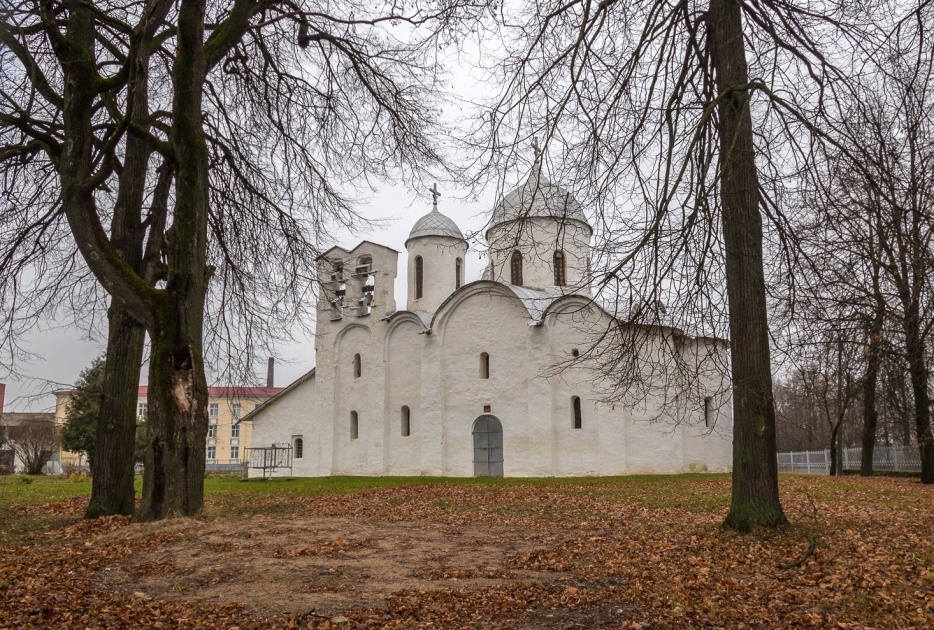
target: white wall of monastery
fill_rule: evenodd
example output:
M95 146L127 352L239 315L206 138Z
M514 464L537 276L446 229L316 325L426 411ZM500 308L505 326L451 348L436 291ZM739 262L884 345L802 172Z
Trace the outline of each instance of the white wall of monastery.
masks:
M294 475L474 475L472 430L479 416L493 415L502 423L505 476L563 476L729 470L731 458L732 420L723 341L693 339L671 329L645 329L644 394L636 402L604 403L607 383L586 358L596 332L615 322L589 299L586 279L591 229L581 221L534 217L501 223L489 230L492 278L455 289L455 261L466 253L466 241L427 230L408 241L408 310L396 311L393 295L399 253L366 240L352 250L333 248L318 263L322 284L315 340L316 373L252 415L254 446L304 439L303 458L294 462ZM546 293L511 288L509 258L516 247L523 251L523 285ZM694 365L694 377L683 383L656 368L676 358L680 365ZM555 287L553 257L556 247L566 253L567 287ZM423 296L415 297L414 255L424 258ZM573 396L581 398L581 428L574 428ZM424 223L442 225L446 235L457 231L433 214ZM341 282L329 281L331 271L342 264L345 274ZM489 378L481 378L481 356L489 354ZM354 273L360 261L372 261L371 273ZM409 409L409 434L404 436L402 407ZM331 305L344 292L342 310ZM371 298L362 310L357 302L368 294ZM704 396L711 398L705 420ZM351 429L354 413L358 421L355 435ZM584 295L554 298L575 291Z

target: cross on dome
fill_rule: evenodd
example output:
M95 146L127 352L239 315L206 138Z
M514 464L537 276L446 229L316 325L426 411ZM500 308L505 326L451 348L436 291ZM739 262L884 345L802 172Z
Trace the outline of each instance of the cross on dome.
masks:
M438 199L441 195L437 187L436 181L430 189L433 199L433 211L437 211L438 207Z

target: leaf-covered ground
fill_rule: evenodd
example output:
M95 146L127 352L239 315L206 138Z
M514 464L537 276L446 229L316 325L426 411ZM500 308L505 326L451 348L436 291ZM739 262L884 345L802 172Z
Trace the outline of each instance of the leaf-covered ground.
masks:
M602 480L450 481L340 479L261 483L209 479L207 504L202 518L136 525L123 518L80 521L88 489L50 480L0 485L0 628L255 628L276 627L591 628L773 627L934 628L934 490L913 479L782 477L782 502L794 524L785 531L739 535L720 528L729 500L729 479L724 476L690 475ZM817 547L800 567L779 568L803 557L813 538Z

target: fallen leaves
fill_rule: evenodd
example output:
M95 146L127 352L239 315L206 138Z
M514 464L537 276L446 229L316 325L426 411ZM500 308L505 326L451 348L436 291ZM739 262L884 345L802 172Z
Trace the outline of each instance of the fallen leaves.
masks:
M260 528L247 517L230 517L239 535L228 542L210 522L186 520L138 526L121 517L79 522L80 506L72 500L11 511L9 519L73 514L71 522L38 531L14 545L0 546L0 627L303 628L438 628L615 627L644 628L725 627L917 628L934 626L934 539L930 534L934 492L908 479L782 478L783 502L795 525L784 531L739 535L719 528L730 487L725 480L689 478L654 481L496 485L414 485L287 499L293 515L265 519ZM410 564L406 579L423 585L376 599L365 590L354 591L356 605L336 609L325 605L303 614L265 616L249 605L217 600L216 584L244 580L249 554L267 556L268 586L275 593L277 577L311 559L329 569L305 582L323 598L348 584L349 571L364 555L372 562L392 544L402 553L423 543L419 531L443 535L454 546L485 531L484 545L502 550L498 557L479 552L474 562L453 565L442 559ZM306 524L322 517L338 517L384 531L391 542L337 532L286 545L284 539L301 540ZM818 544L802 565L782 571L777 567L803 555L813 534ZM138 585L155 575L164 575L165 593L142 589ZM204 570L196 573L175 561L188 552ZM518 538L526 542L523 551L509 550ZM295 593L282 592L283 607Z

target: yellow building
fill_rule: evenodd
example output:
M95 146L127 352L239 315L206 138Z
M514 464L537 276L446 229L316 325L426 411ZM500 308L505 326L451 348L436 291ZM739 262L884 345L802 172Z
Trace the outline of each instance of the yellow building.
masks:
M206 464L211 465L237 464L247 460L247 450L250 446L252 429L249 422L240 424L239 420L267 400L280 392L283 388L271 387L208 387L209 400L208 407L209 424L206 445ZM64 424L67 413L67 407L76 389L55 391L56 399L55 419L57 423ZM137 423L145 423L148 409L147 401L148 386L139 386L137 413ZM87 463L83 454L68 453L63 451L61 457L62 465L81 465Z

